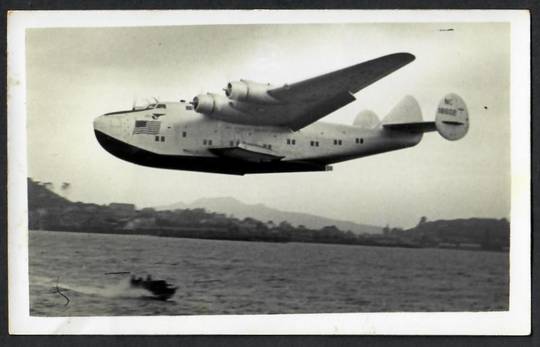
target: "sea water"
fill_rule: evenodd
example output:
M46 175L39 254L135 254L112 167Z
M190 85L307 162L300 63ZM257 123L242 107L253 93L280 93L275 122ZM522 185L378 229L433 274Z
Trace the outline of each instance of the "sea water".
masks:
M509 289L509 253L442 249L419 249L300 243L273 243L170 238L134 235L120 235L41 231L29 231L29 244L30 315L37 316L185 315L305 313L354 312L376 312L491 311L508 311ZM153 300L146 290L130 288L129 275L145 276L149 274L155 279L163 279L178 287L176 294L167 301ZM131 274L107 274L111 272L128 272Z

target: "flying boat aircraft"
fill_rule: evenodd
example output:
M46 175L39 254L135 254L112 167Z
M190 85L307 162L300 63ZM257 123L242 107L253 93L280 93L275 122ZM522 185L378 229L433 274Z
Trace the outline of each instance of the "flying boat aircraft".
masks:
M445 95L440 102L435 114L435 121L422 121L422 113L417 101L411 96L406 96L381 120L371 111L360 112L351 126L322 122L318 120L354 101L355 93L413 61L416 57L408 52L388 55L295 83L277 86L244 80L229 82L224 89L226 95L211 93L198 95L190 102L153 102L143 107L134 107L130 110L107 113L96 118L94 122L94 132L101 146L116 157L136 164L159 168L242 175L246 174L317 171L328 171L332 169L331 164L413 146L420 142L424 132L437 131L444 139L459 140L467 133L469 126L468 110L462 98L452 93Z

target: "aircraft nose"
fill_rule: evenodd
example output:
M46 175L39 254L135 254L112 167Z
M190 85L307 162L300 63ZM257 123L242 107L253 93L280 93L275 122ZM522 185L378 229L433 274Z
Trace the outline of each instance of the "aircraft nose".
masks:
M123 115L118 114L112 115L108 114L104 114L95 118L93 122L94 132L98 140L104 136L114 138L120 140L124 138L126 134L123 125L125 123L125 119Z
M122 130L121 125L121 119L119 115L112 116L108 114L104 114L95 118L93 122L94 132L96 139L103 149L117 157L124 158L126 154L125 145L125 134Z
M99 131L105 133L107 132L107 120L105 115L100 115L102 116L99 116L94 119L93 126L95 131Z

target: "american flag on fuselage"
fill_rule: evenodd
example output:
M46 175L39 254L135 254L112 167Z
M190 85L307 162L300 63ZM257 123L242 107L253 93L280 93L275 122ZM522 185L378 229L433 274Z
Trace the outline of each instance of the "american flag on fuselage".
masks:
M161 122L159 121L154 121L139 120L135 121L135 126L133 132L133 134L147 134L154 135L159 134L160 126Z

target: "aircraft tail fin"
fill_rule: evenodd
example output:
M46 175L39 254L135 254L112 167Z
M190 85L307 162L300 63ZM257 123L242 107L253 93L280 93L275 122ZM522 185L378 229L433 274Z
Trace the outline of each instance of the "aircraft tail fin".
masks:
M420 133L434 131L438 131L441 136L448 140L454 141L463 138L467 133L469 126L469 121L467 108L462 98L456 94L450 93L445 96L439 103L436 113L435 122L422 122L421 113L418 104L414 98L407 96L385 117L381 125L385 129L401 131L406 131L412 133Z
M382 125L396 123L401 123L422 122L422 113L419 105L415 98L409 95L407 95L395 106L381 122Z
M452 93L446 95L439 103L436 114L435 123L437 130L441 136L448 140L458 140L464 137L468 131L469 127L469 119L467 107L463 99L459 95Z

